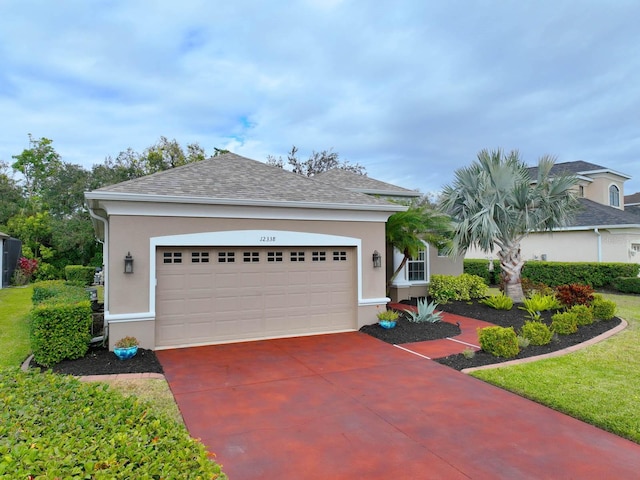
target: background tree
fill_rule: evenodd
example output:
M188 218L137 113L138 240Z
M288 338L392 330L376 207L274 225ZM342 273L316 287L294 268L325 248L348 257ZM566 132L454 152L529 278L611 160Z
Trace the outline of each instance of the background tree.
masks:
M362 175L366 175L366 169L361 165L356 163L354 164L346 160L340 160L339 154L331 149L319 152L313 151L309 158L303 161L297 157L298 151L298 147L292 146L291 150L287 155L287 163L291 171L309 177L336 168L350 171ZM281 168L285 168L284 160L280 157L276 158L269 155L266 162L267 164Z
M407 211L397 212L390 216L385 227L386 241L403 254L403 259L388 281L387 291L389 291L394 280L410 259L418 257L419 251L425 248L425 242L439 249L449 245L452 231L451 219L446 215L437 211L426 197L413 201Z
M15 180L9 175L9 164L0 160L0 231L6 231L3 227L11 217L18 213L23 206L24 197L22 190Z
M24 150L21 154L14 156L15 161L11 166L22 174L25 192L29 203L36 203L38 195L42 193L44 185L48 178L55 177L58 175L62 164L60 157L52 145L53 141L43 137L37 140L29 133L29 148Z
M452 248L453 253L461 257L471 246L492 254L496 249L500 261L505 293L516 302L522 302L524 296L521 284L521 271L524 264L520 250L521 240L531 232L548 231L567 225L579 207L578 202L573 193L577 178L572 175L552 175L551 170L555 163L555 158L547 156L539 158L537 178L530 178L528 167L520 160L518 151L511 151L507 156L500 150L489 151L485 149L479 152L477 160L470 166L456 170L453 184L445 187L441 196L441 209L453 217L455 227Z

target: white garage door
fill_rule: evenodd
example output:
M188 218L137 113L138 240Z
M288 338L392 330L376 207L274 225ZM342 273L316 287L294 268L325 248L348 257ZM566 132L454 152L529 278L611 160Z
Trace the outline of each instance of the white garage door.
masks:
M156 343L158 347L182 346L330 332L356 329L356 270L355 247L287 247L279 248L241 247L160 247L157 252Z

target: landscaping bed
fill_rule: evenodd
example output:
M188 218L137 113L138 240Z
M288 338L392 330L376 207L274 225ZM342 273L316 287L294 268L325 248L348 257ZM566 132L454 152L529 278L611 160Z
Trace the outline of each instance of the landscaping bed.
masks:
M554 335L551 343L543 346L530 345L522 349L516 357L510 358L500 358L479 350L471 359L462 354L451 355L434 361L458 370L540 355L567 348L587 341L619 325L621 321L618 317L607 321L597 321L590 325L580 327L576 333L568 335ZM445 322L433 324L413 323L403 320L394 329L386 330L377 325L362 327L361 331L389 343L400 344L450 337L455 337L459 332L458 326ZM466 317L485 321L499 326L506 327L513 326L518 333L526 319L526 312L514 305L511 310L497 310L480 303L476 300L469 301L452 301L438 306L438 310ZM550 326L552 312L542 312L542 321ZM449 334L450 328L458 329L457 333ZM402 326L397 335L392 332ZM440 330L443 325L447 326Z

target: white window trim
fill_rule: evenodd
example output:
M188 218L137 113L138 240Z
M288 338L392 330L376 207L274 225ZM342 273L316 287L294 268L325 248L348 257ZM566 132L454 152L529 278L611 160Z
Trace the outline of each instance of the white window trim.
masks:
M400 287L405 287L425 285L430 284L430 264L429 260L430 254L430 246L425 242L423 242L425 246L425 280L417 281L409 281L408 270L408 261L402 270L398 273L391 286ZM404 254L398 250L394 248L393 255L393 272L398 268L404 257Z

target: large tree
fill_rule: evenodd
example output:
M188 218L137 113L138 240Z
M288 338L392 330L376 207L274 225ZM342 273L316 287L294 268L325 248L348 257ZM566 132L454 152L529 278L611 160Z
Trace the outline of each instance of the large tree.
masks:
M298 156L298 148L293 145L291 150L287 155L287 163L291 171L309 177L336 168L353 172L362 175L366 175L366 171L363 165L351 163L347 160L341 160L338 153L330 149L319 152L313 151L307 160L301 160ZM276 158L269 155L266 162L267 164L281 168L285 168L284 160L280 157Z
M521 258L520 246L522 239L532 232L549 231L567 225L579 206L574 194L576 176L561 174L554 176L551 172L556 160L548 155L539 159L536 178L531 178L528 167L522 162L517 150L505 155L501 150L484 150L480 151L474 164L456 171L454 182L444 188L440 201L442 210L452 216L455 226L452 250L455 255L462 255L472 246L489 253L496 252L500 261L505 293L516 302L521 302L524 298L521 282L521 271L525 261Z
M425 248L425 242L437 248L441 248L449 245L452 229L451 220L448 216L437 211L430 203L427 198L423 198L413 202L406 211L397 212L388 219L385 228L386 241L404 255L400 264L389 279L387 286L387 292L397 276L411 258L416 258L420 250Z

